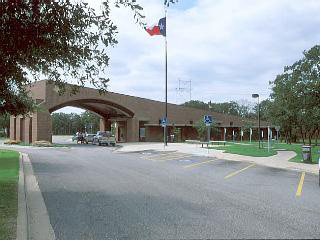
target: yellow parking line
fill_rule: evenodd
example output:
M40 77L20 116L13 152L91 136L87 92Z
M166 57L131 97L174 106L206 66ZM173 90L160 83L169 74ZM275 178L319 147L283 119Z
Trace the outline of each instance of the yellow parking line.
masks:
M216 161L216 159L212 160L206 161L200 163L192 164L185 166L184 167L184 168L188 168L196 166L203 164L205 164L211 162Z
M247 169L252 167L256 165L257 164L252 164L240 170L234 172L224 177L224 179L226 179L236 175L246 170Z
M297 189L296 196L299 197L301 196L303 184L304 182L305 172L302 172L302 173L299 184Z

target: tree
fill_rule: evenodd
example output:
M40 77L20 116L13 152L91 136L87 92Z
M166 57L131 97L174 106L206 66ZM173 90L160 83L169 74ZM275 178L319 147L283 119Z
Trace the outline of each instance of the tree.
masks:
M104 2L100 15L84 1L75 1L67 0L63 1L29 0L21 1L5 0L0 2L0 114L7 113L15 115L26 113L33 110L34 103L28 96L26 86L34 80L44 77L53 82L59 87L61 95L65 89L65 83L70 79L77 79L78 85L73 86L72 92L76 93L78 86L90 82L102 92L106 91L108 80L100 76L109 64L109 58L104 48L117 44L116 38L117 28L110 18L110 5L108 1ZM135 0L116 0L114 5L118 7L122 5L131 8L138 23L144 27L142 11L142 7L137 4ZM166 5L174 1L165 0Z
M84 111L80 116L82 120L82 124L84 125L84 129L88 132L96 133L99 128L100 123L100 119L98 115L89 111Z
M271 100L269 104L268 116L275 124L279 125L289 142L297 140L298 136L302 137L304 143L306 138L308 138L310 146L313 136L319 131L320 123L320 46L316 45L308 51L304 51L304 57L290 66L285 67L283 74L277 76L275 80L271 82L272 88Z
M203 120L204 119L200 119L200 120L196 122L193 126L197 131L199 138L203 141L207 140L208 127L206 125ZM216 135L218 135L217 138L218 140L221 133L221 129L215 124L212 124L210 127L210 135L211 139L213 137L212 132Z
M6 137L8 136L4 136L8 134L8 129L10 129L10 116L7 114L2 114L4 115L0 115L0 137Z
M267 121L269 117L268 114L269 114L269 110L271 102L270 98L265 100L261 101L259 105L260 107L260 119L264 121ZM253 117L259 116L258 115L258 104L256 104L253 109Z
M207 134L207 128L205 124L201 118L200 120L195 123L193 127L197 130L198 135L200 139L200 140L205 141Z
M211 103L210 106L210 111L228 114L243 117L249 118L253 118L255 117L251 110L252 109L251 104L247 103L249 102L243 101L238 103L234 101L229 101L231 102L215 103ZM192 100L184 103L183 106L201 109L204 110L209 110L209 104L201 101L196 100Z
M100 117L94 113L93 113L89 111L86 111L80 114L70 113L71 114L62 113L53 113L52 116L52 126L53 134L56 135L70 135L74 134L78 131L95 133L98 131L100 122Z
M208 110L209 108L208 109L208 104L202 101L195 100L191 100L191 101L183 103L182 105L188 107L200 109L204 110Z

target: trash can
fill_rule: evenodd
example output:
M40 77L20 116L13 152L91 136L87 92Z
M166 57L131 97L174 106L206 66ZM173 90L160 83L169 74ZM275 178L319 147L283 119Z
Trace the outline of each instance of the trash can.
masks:
M311 150L311 146L302 146L302 152L303 162L306 163L311 163L312 161Z

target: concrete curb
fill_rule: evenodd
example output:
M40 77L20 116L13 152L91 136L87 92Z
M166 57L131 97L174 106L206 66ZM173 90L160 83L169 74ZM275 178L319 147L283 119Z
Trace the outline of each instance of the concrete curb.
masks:
M23 158L22 153L20 153L19 160L19 171L18 192L18 210L17 223L17 227L16 240L24 240L29 239L28 234L28 228L27 207L26 200L25 183L25 179L23 162Z
M52 226L51 226L48 214L41 191L40 190L37 180L34 174L31 162L27 154L22 153L21 161L22 165L21 169L23 172L24 177L21 177L21 186L19 178L19 203L17 231L17 240L30 240L28 239L37 240L56 240L55 235Z
M116 145L114 150L112 150L112 152L116 152L123 148L123 146L121 145Z

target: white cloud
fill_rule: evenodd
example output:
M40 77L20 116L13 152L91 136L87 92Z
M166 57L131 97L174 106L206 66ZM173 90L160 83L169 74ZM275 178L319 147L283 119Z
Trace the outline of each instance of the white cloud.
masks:
M252 98L250 93L259 93L264 97L268 97L270 81L283 71L283 67L292 63L302 57L302 51L310 48L319 42L320 38L318 27L320 23L320 0L201 0L195 1L179 0L184 3L180 9L179 4L168 10L167 28L168 38L168 53L169 101L174 103L177 99L177 94L175 90L178 86L178 77L185 80L192 79L192 98L204 101L226 101ZM159 100L164 100L164 38L160 36L151 37L140 27L134 23L132 11L122 8L118 9L112 8L112 16L119 29L118 39L120 43L110 51L111 63L109 72L111 78L110 91L122 93ZM147 22L151 25L159 20L164 14L162 0L143 0L138 2L143 6ZM189 98L185 97L180 102Z

